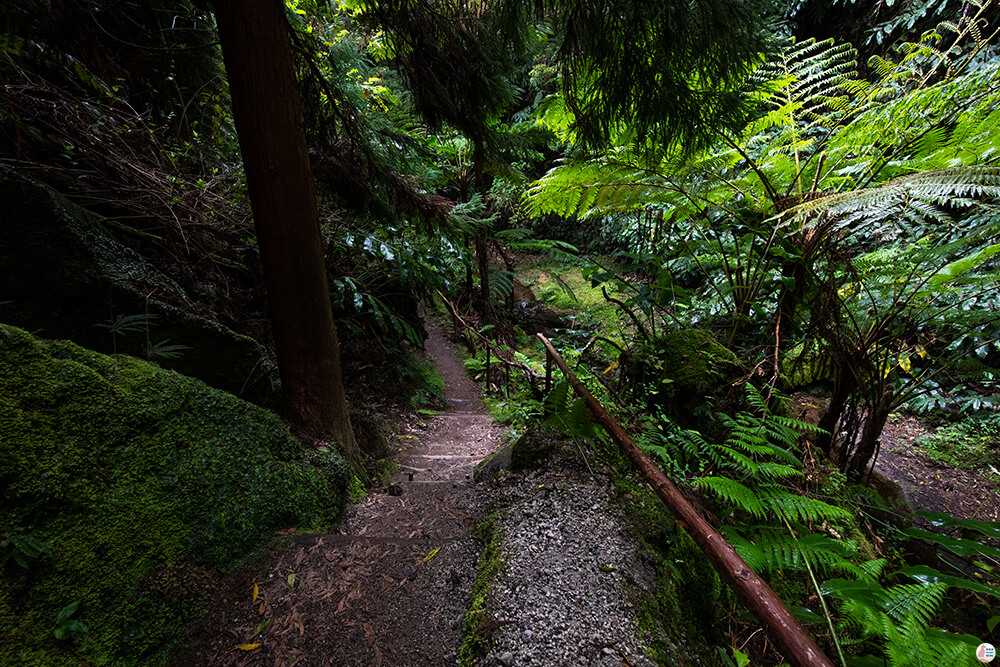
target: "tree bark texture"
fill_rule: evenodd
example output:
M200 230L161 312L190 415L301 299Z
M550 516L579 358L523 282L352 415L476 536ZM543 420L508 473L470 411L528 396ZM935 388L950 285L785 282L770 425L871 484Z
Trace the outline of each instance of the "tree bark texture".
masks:
M242 153L267 292L273 334L289 419L314 437L334 437L349 458L356 459L358 450L351 426L341 374L339 346L333 321L318 213L283 2L279 0L216 0L214 6L231 95L233 114Z
M585 402L596 420L602 425L666 504L740 599L765 627L783 655L792 664L801 667L833 667L833 663L819 648L777 595L768 586L742 559L720 533L704 519L651 459L644 454L620 425L575 376L548 340L541 334L536 334L556 363Z

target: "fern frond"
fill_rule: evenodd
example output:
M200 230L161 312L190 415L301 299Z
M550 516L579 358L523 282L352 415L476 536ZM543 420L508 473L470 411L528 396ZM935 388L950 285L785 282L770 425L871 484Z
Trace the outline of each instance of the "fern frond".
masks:
M928 645L933 655L937 665L959 665L965 662L969 662L969 656L972 655L982 640L974 635L952 633L939 628L928 628L925 634Z
M757 465L757 474L764 479L777 480L803 476L803 472L792 466L771 462L762 462Z
M839 228L849 228L858 234L870 224L883 223L894 218L903 208L911 208L939 222L950 222L950 218L934 205L944 203L952 204L957 197L994 198L1000 196L1000 166L981 165L951 169L945 169L898 177L878 187L832 194L804 202L773 218L775 222L791 218L805 225L827 217L840 219Z
M570 384L566 378L560 378L553 386L547 395L543 398L543 408L547 414L558 414L568 410L570 403Z
M807 569L806 564L815 571L829 571L846 562L845 558L855 554L856 546L852 541L836 540L828 536L819 534L807 534L797 538L782 530L764 529L752 537L752 542L760 554L759 558L764 571L798 570L803 571Z
M631 156L623 153L624 163L618 164L611 160L592 160L584 163L570 162L557 166L528 187L523 200L527 213L533 217L551 213L564 217L578 216L582 218L601 216L636 209L660 202L669 204L676 195L676 188L660 174L628 164Z
M931 619L935 614L949 586L942 582L931 582L933 583L905 584L895 586L886 591L886 599L884 603L884 611L892 618L900 622L910 618L916 619L923 627L929 625Z
M850 512L842 508L824 502L820 500L795 494L779 487L758 490L759 501L766 506L780 511L788 517L793 517L804 523L827 521L833 523L839 523L848 521L853 517Z
M883 635L886 639L885 650L889 663L892 667L936 667L933 654L927 643L925 628L914 618L907 618L898 624L886 623Z
M765 506L753 491L746 486L734 480L725 477L713 476L705 476L694 481L694 485L700 489L710 491L720 498L757 518L762 518L766 512Z

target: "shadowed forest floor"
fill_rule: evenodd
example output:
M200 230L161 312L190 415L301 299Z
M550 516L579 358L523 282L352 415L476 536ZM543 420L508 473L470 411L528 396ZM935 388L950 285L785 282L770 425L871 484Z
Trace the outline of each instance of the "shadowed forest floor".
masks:
M195 663L209 665L333 665L455 665L480 550L470 532L482 518L480 498L471 481L474 465L500 446L501 435L484 409L475 386L439 330L432 326L426 346L446 384L446 411L410 427L393 439L400 451L399 464L388 493L375 493L349 509L338 534L296 536L276 558L226 604L218 605L201 631Z

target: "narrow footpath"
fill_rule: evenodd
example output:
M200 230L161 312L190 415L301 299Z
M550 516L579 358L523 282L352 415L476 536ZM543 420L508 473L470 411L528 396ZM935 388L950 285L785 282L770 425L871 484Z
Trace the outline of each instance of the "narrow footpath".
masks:
M447 408L443 413L419 423L392 439L400 450L399 465L387 493L373 493L365 501L350 508L338 534L297 536L255 584L249 584L244 603L214 619L213 626L220 631L199 650L200 665L334 666L383 665L395 667L456 664L462 636L462 621L468 606L480 550L470 534L482 517L483 504L471 479L475 464L501 446L500 435L479 399L477 389L441 332L432 326L427 348L446 384Z

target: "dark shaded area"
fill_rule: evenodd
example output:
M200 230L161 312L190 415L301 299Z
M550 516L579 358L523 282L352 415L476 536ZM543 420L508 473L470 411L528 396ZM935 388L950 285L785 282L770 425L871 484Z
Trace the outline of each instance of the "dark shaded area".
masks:
M280 384L273 364L260 344L204 316L204 306L198 307L182 288L136 252L120 244L109 234L101 218L82 209L44 185L16 173L0 172L0 303L0 321L27 329L49 338L66 338L92 350L107 353L117 352L155 360L162 365L262 405L275 406L280 403ZM123 317L133 318L130 325L124 324Z

